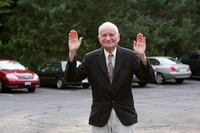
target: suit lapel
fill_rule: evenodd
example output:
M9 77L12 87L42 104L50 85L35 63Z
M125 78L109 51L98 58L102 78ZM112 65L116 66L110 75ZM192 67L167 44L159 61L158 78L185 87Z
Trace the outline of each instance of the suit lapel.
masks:
M97 54L97 58L96 59L100 67L107 78L109 81L108 69L106 63L105 56L103 48L101 48Z
M124 53L121 47L117 46L117 50L116 55L115 65L113 79L114 80L121 67L123 63L125 58Z

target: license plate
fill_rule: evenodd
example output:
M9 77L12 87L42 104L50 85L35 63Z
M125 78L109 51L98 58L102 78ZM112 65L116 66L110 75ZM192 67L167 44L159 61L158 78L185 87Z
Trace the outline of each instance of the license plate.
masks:
M31 85L31 82L25 82L24 85L27 86Z
M179 69L179 72L186 72L188 70L186 68L183 68Z

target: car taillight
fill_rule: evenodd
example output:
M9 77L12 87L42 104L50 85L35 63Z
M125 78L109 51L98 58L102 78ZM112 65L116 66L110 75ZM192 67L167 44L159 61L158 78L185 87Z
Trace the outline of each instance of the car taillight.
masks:
M153 71L156 72L156 71L155 67L152 66Z
M189 65L187 72L188 71L190 71L191 70Z
M172 72L177 70L176 69L174 66L171 66L170 68L170 72L171 70Z

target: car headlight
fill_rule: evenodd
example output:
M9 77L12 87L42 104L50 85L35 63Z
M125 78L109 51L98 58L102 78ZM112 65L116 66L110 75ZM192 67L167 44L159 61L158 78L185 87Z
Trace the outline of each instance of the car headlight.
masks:
M33 79L38 79L40 77L36 74L34 74Z
M18 77L12 74L6 74L6 76L4 76L8 79L18 79Z

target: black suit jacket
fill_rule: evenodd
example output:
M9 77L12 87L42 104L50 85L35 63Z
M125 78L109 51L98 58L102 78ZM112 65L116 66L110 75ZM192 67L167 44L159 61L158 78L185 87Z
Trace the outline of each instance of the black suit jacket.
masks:
M117 46L117 48L115 64L113 80L112 85L110 82L103 48L93 51L85 55L81 65L76 68L76 59L72 62L67 63L66 76L66 81L79 81L87 77L91 84L92 93L93 101L91 108L91 112L89 120L89 124L101 127L105 125L109 119L112 108L114 108L118 117L122 124L128 126L137 123L137 114L134 106L134 102L132 92L132 78L134 73L139 79L149 82L154 82L155 76L153 70L148 61L148 66L144 66L134 51L124 48Z

